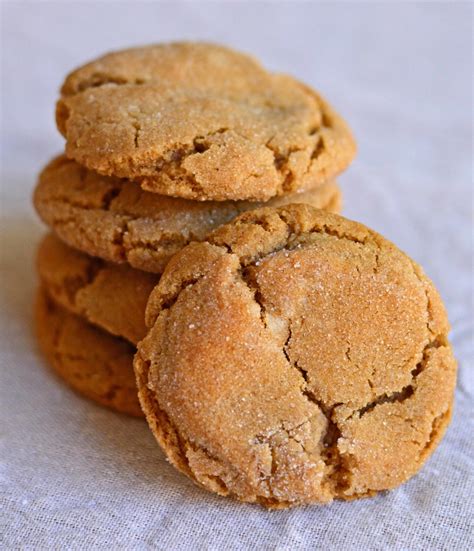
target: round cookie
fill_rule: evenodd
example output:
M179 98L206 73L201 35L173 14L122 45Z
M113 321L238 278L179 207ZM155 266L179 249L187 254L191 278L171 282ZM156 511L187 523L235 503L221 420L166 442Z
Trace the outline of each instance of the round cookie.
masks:
M450 420L457 367L447 338L449 326L441 299L422 269L383 237L355 222L303 205L293 205L276 209L266 208L242 214L235 221L216 230L205 242L189 244L171 260L147 304L148 336L140 343L134 362L142 407L155 436L173 465L209 491L274 508L362 497L398 486L416 473L439 442Z
M44 222L50 226L59 237L70 245L91 255L115 262L127 262L133 267L150 272L161 273L170 257L190 241L204 239L207 234L220 225L229 221L242 212L259 206L259 204L244 202L199 202L173 198L146 192L133 182L99 175L60 155L47 165L41 174L34 195L35 208ZM317 207L335 211L340 209L341 194L337 184L329 183L321 186L316 190L272 200L271 204L276 205L292 202L307 202Z
M128 264L117 265L94 258L69 247L52 234L47 234L41 242L37 254L37 267L43 286L56 303L114 335L122 337L135 344L145 336L146 332L144 317L146 304L150 293L158 282L160 276L131 268Z
M96 328L57 305L50 299L44 289L40 288L38 293L35 311L36 331L41 350L57 374L76 391L86 397L108 408L137 417L143 416L138 400L135 380L132 367L134 348L128 343Z
M72 72L63 84L56 112L57 127L65 137L67 156L101 174L126 178L139 182L144 189L161 194L196 200L243 200L266 201L273 197L310 189L333 178L347 167L355 155L355 143L346 124L316 92L289 76L269 73L253 58L221 46L202 43L173 43L137 48L110 53Z

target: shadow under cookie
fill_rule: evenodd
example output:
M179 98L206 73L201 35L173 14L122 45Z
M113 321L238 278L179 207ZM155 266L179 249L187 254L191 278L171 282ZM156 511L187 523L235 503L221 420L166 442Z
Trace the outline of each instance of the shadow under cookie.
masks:
M41 350L56 373L74 390L97 403L116 411L139 417L143 415L138 401L136 384L132 364L135 350L132 345L99 329L54 303L50 298L44 288L40 287L37 296L35 311L36 333Z

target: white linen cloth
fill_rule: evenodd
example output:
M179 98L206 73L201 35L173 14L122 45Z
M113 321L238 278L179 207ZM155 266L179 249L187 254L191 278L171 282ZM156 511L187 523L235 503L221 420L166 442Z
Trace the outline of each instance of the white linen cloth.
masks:
M236 3L222 2L125 3L105 2L2 2L2 186L0 350L0 549L228 549L330 550L433 549L473 549L473 474L472 225L471 108L470 60L471 8L468 3ZM60 83L68 70L107 50L138 44L184 38L220 41L258 55L273 70L292 73L322 91L351 124L359 143L358 159L340 179L345 195L345 214L370 226L395 242L425 268L445 299L453 329L451 337L460 366L454 419L442 444L417 476L398 490L366 500L272 512L208 494L177 473L165 460L144 422L107 411L75 395L48 370L38 353L32 333L32 304L36 282L33 266L34 251L43 229L32 210L30 196L38 169L64 146L53 122L54 104Z

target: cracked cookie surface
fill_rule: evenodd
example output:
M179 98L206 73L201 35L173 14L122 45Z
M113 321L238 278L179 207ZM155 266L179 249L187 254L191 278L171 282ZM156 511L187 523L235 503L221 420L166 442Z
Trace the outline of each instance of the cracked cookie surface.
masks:
M150 293L158 282L160 276L131 268L126 264L118 265L91 257L68 246L52 234L47 234L41 242L37 254L37 267L42 283L51 297L61 306L114 335L122 337L135 344L146 335L145 318L145 308Z
M355 143L345 122L314 90L288 76L269 73L253 58L221 46L202 43L173 43L126 50L108 54L74 71L65 80L57 106L56 117L58 128L65 137L67 156L101 174L136 180L146 190L162 194L196 200L243 200L266 201L273 197L310 189L332 179L348 166L355 154Z
M304 205L293 205L276 209L266 208L246 213L216 231L204 242L189 245L171 260L147 305L148 336L139 344L135 362L140 401L155 436L172 463L200 485L216 493L275 508L311 503L326 503L335 498L351 499L394 488L414 475L439 442L450 418L457 369L447 337L449 326L441 299L422 269L383 237L359 224Z
M200 241L216 227L229 221L242 212L261 205L248 202L200 202L168 197L144 191L136 183L98 175L61 155L49 163L41 174L34 195L35 208L44 222L50 226L59 237L70 245L93 256L120 263L127 262L133 267L150 272L160 273L171 256L192 240ZM274 199L270 204L277 205L293 202L306 202L316 207L338 212L341 205L341 193L336 183L326 183L316 190Z
M44 288L39 288L35 310L36 333L41 350L56 373L71 387L80 394L101 405L120 412L139 417L143 416L138 400L133 368L134 347L129 343L111 335L89 324L81 318L69 312L51 300Z

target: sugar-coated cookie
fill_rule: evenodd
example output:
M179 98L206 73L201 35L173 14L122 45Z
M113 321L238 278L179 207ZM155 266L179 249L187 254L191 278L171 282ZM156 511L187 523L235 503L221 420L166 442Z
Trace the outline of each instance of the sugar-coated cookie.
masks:
M131 268L126 264L115 264L91 257L68 246L52 234L47 234L41 242L37 254L37 266L41 281L48 294L61 306L114 335L122 337L135 344L144 337L146 331L144 318L146 305L150 292L158 282L160 276Z
M102 176L88 170L63 156L59 156L46 166L41 174L34 195L35 207L43 221L50 226L59 237L70 245L91 255L115 262L128 262L132 267L151 272L160 273L171 256L192 240L202 240L211 231L220 225L229 221L242 212L261 205L247 202L200 202L168 197L143 191L136 183ZM340 211L341 194L337 184L329 183L321 186L316 190L275 199L269 204L278 205L293 202L306 202L316 207L334 211Z
M58 128L65 137L67 156L101 174L137 180L144 189L161 194L197 200L250 200L265 201L273 197L310 189L332 179L348 166L355 154L355 143L345 122L318 93L289 76L269 73L254 58L217 45L191 42L155 45L110 53L72 72L65 80L57 106L56 117Z
M89 324L81 318L67 311L53 302L44 289L40 288L37 297L35 312L36 331L40 348L55 371L64 381L80 394L108 408L134 416L143 416L138 400L132 364L134 351L132 345Z
M153 432L172 464L209 491L274 508L313 503L326 503L335 498L352 499L394 488L415 474L440 441L450 419L457 368L447 336L449 328L443 304L435 288L419 266L387 240L358 223L303 205L293 205L276 209L267 208L245 213L213 233L205 242L191 244L172 258L149 300L147 310L148 335L139 345L135 361L141 403Z

